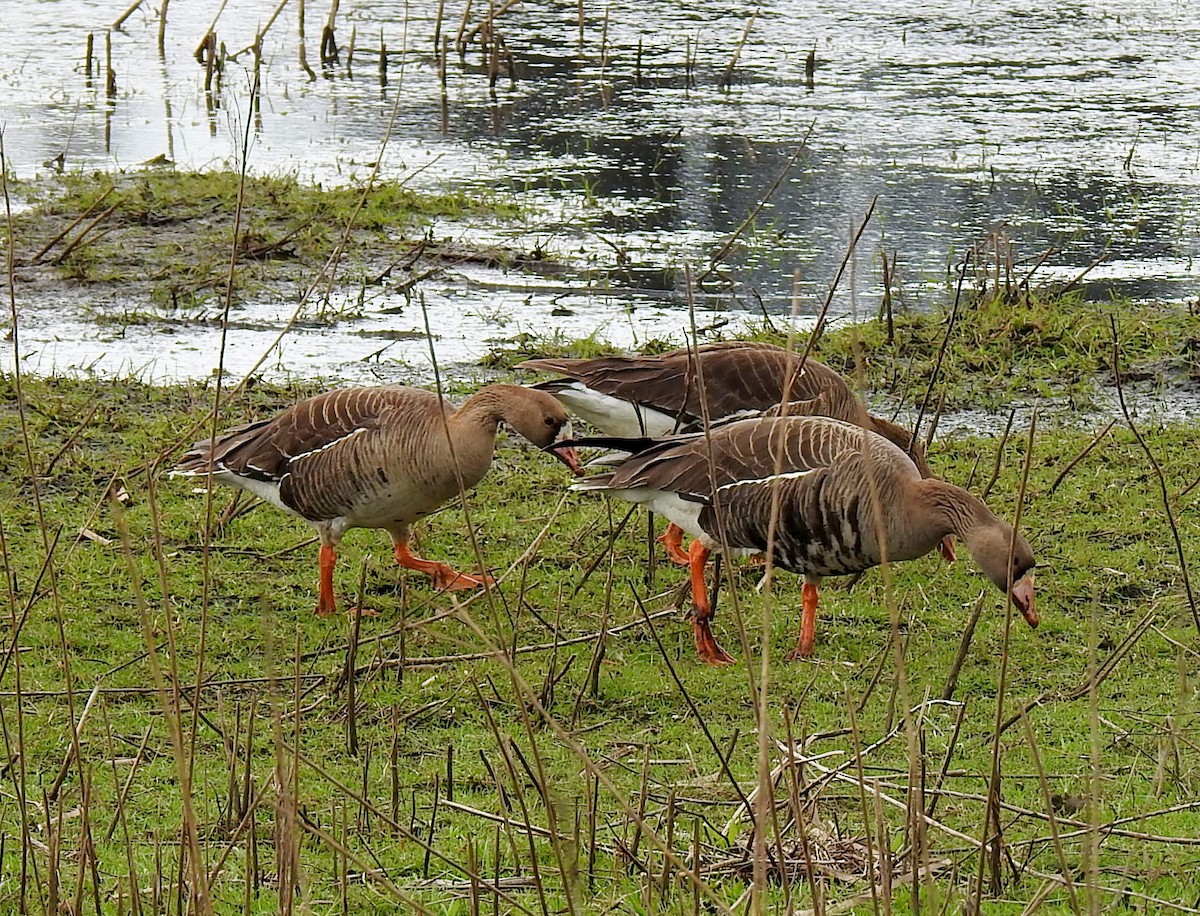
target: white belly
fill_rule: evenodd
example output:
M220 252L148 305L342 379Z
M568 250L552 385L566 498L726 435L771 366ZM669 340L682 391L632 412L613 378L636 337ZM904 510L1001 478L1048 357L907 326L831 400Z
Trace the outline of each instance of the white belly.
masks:
M608 435L627 438L668 436L676 431L676 418L671 415L594 391L575 381L569 386L554 392L554 396L571 411Z

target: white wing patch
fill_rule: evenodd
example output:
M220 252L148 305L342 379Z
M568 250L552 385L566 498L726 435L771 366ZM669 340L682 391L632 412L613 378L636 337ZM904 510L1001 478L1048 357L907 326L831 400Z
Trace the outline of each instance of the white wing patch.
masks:
M289 460L295 462L318 453L347 441L356 435L368 431L368 427L358 427L346 434L330 441L316 448L291 456Z
M755 486L770 485L777 481L781 481L802 478L819 470L815 468L799 471L786 472L761 478L734 481L718 488L718 492L741 486Z

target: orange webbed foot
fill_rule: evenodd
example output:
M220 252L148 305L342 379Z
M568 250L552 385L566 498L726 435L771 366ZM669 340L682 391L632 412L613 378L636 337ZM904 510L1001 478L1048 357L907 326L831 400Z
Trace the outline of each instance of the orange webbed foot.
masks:
M663 544L668 558L677 565L689 565L690 561L689 552L682 550L683 530L672 523L664 533L656 539Z
M481 577L459 572L448 566L441 565L432 574L433 584L438 591L456 591L474 589L485 585L494 586L496 581L491 577L485 574Z
M736 659L724 650L716 641L707 622L695 619L692 623L695 645L698 657L703 662L711 666L720 667L736 663Z

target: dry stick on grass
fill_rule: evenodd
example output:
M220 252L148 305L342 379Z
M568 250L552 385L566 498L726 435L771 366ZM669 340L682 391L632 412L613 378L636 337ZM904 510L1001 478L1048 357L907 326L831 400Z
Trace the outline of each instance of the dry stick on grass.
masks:
M917 441L921 424L930 404L933 392L939 379L951 336L956 325L968 266L971 256L969 250L959 266L959 276L950 317L939 350L913 429L912 438L913 444ZM911 456L911 444L909 451Z
M60 265L85 239L98 225L109 218L120 206L123 201L119 201L111 205L83 228L79 233L50 263Z
M355 673L361 675L377 668L384 669L400 667L407 669L455 665L470 661L478 661L494 658L495 651L482 651L471 653L441 656L409 657L402 659L386 658L374 660L359 667ZM601 637L602 633L610 636L646 625L645 620L639 619L625 624L607 627L601 632L550 642L523 645L517 648L515 655L520 656L531 653L551 650L584 643L596 643ZM647 615L650 621L675 616L677 612L673 607ZM461 607L454 610L454 616L459 616L466 611Z
M1071 869L1067 861L1060 837L1049 784L1032 728L1027 715L1022 710L1021 719L1025 736L1038 777L1039 784L1049 823L1055 851L1059 863L1060 873L1069 893L1072 909L1076 914L1080 914L1080 907L1074 884L1071 878Z
M1083 682L1066 692L1048 691L1022 705L1019 711L1003 722L999 727L1001 733L1020 721L1021 716L1049 702L1071 701L1086 696L1092 688L1093 680L1097 687L1115 670L1145 633L1151 629L1159 614L1157 610L1150 610L1138 621L1122 641L1105 659L1093 675L1089 675Z
M115 184L108 188L65 228L58 233L33 255L28 260L29 264L38 264L52 248L60 242L87 218L91 216L115 189Z
M981 591L969 616L964 626L963 633L940 698L947 701L951 700L956 689L959 675L968 653L973 634L989 596L986 591Z
M1200 615L1191 586L1187 560L1182 544L1165 477L1160 465L1132 418L1125 400L1121 373L1119 341L1115 317L1110 315L1113 346L1113 368L1120 407L1126 423L1137 440L1152 468L1158 483L1165 513L1170 527L1183 581L1186 596L1191 614L1198 633L1200 633Z
M979 496L980 500L986 501L999 477L1003 466L1004 449L1010 436L1015 417L1016 409L1011 408L1005 429L996 447L991 477L982 489Z
M1076 466L1087 457L1090 453L1112 429L1117 422L1114 418L1100 431L1082 451L1071 460L1057 476L1047 492L1047 499L1052 495Z

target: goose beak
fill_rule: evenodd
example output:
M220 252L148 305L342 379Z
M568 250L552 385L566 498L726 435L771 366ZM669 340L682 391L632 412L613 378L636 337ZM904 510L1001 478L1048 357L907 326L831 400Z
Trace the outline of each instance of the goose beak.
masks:
M561 446L551 445L548 450L560 461L567 465L574 475L579 476L584 476L584 470L575 448L568 446Z
M956 561L956 555L954 545L954 535L948 535L939 542L938 549L946 563L952 563Z
M1015 606L1021 611L1029 625L1034 628L1038 626L1040 619L1035 606L1034 585L1034 575L1032 570L1015 583L1010 592L1010 596Z

